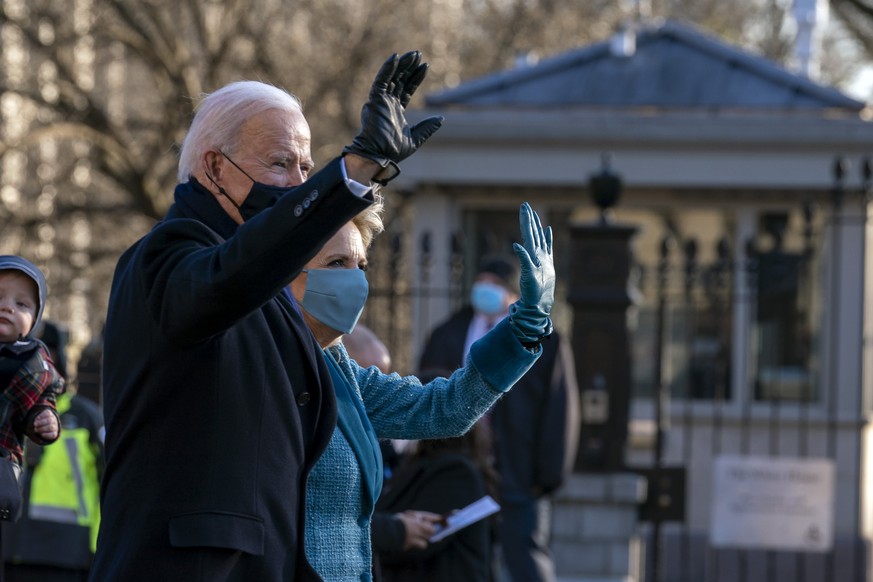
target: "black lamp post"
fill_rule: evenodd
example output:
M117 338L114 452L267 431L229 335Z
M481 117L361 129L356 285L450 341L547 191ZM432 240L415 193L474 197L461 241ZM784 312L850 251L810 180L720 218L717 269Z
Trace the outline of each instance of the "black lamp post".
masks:
M591 175L589 179L589 189L594 203L600 208L601 214L601 223L608 223L612 221L611 212L611 208L617 204L622 190L622 181L619 175L613 172L611 167L612 155L605 151L601 156L601 168L599 172Z
M588 187L592 201L600 210L600 220L593 224L573 224L570 228L572 267L569 278L568 301L573 309L572 345L582 405L579 441L575 470L589 472L598 471L613 472L625 470L625 448L628 430L631 378L630 335L628 311L635 302L636 291L630 283L633 261L631 241L638 229L634 226L617 224L612 221L611 208L618 203L622 187L621 178L611 170L611 155L603 153L601 168L589 176Z

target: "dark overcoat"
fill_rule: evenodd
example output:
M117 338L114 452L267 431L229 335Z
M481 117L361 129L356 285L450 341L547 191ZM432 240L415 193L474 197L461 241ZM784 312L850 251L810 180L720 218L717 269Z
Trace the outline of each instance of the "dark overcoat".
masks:
M579 418L577 386L571 351L558 333L554 332L542 345L543 353L532 367L492 409L490 418L493 431L496 459L501 481L500 489L503 502L514 502L534 499L557 489L570 471L577 447ZM465 341L470 323L474 315L472 308L466 306L454 314L445 322L433 330L420 358L419 373L442 370L452 371L463 365Z
M105 330L104 401L106 424L106 468L102 488L102 519L92 581L231 580L262 582L319 579L304 557L305 482L309 471L329 441L336 424L336 403L330 378L317 345L285 287L338 229L372 202L372 196L358 197L346 187L338 159L279 199L277 203L237 228L209 192L193 180L176 188L176 201L164 220L120 257L113 281Z
M377 510L390 515L408 510L428 511L439 514L446 514L475 502L487 493L483 475L467 455L448 451L425 457L408 459L387 484L377 503ZM487 582L490 578L490 519L475 523L421 550L402 550L384 551L379 556L381 582Z

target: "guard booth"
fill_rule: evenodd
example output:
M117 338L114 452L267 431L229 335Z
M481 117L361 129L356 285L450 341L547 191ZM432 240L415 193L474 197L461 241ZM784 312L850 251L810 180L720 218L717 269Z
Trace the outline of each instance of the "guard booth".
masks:
M445 115L444 127L405 166L391 186L400 201L387 235L376 240L370 274L372 299L363 320L388 342L398 368L411 370L429 330L466 297L477 258L517 236L517 206L527 200L554 231L559 300L554 311L555 325L572 340L586 419L575 478L601 477L605 498L627 509L587 527L555 518L555 555L562 580L615 580L860 582L869 579L869 540L873 508L863 494L869 479L867 416L870 408L869 264L867 216L870 179L865 161L873 152L873 128L866 105L687 26L666 21L637 29L633 51L616 51L608 40L428 95L425 108L410 117ZM592 177L602 172L604 151L611 153L611 171L621 179L620 195L611 208L616 227L624 229L625 271L607 253L579 251L579 232L595 235L603 210L592 201ZM597 322L607 311L594 274L613 279L614 318ZM606 552L585 553L607 530L626 539ZM596 451L598 430L612 443L626 435L620 450ZM609 371L594 369L597 362L611 362Z

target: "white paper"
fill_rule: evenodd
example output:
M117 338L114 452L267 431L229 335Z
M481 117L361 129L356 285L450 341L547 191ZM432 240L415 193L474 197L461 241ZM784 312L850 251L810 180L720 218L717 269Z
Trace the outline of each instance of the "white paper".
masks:
M439 528L436 531L428 540L432 543L437 542L450 535L458 531L499 511L500 507L490 496L486 495L480 499L448 516L446 520L447 525Z

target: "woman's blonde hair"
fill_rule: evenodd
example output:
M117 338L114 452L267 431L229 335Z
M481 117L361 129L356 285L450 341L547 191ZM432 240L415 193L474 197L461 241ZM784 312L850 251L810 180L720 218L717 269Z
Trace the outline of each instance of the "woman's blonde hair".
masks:
M373 190L374 202L366 209L354 217L352 221L360 232L365 249L369 248L375 236L384 231L384 224L382 218L382 214L384 210L384 202L383 197L377 188Z

